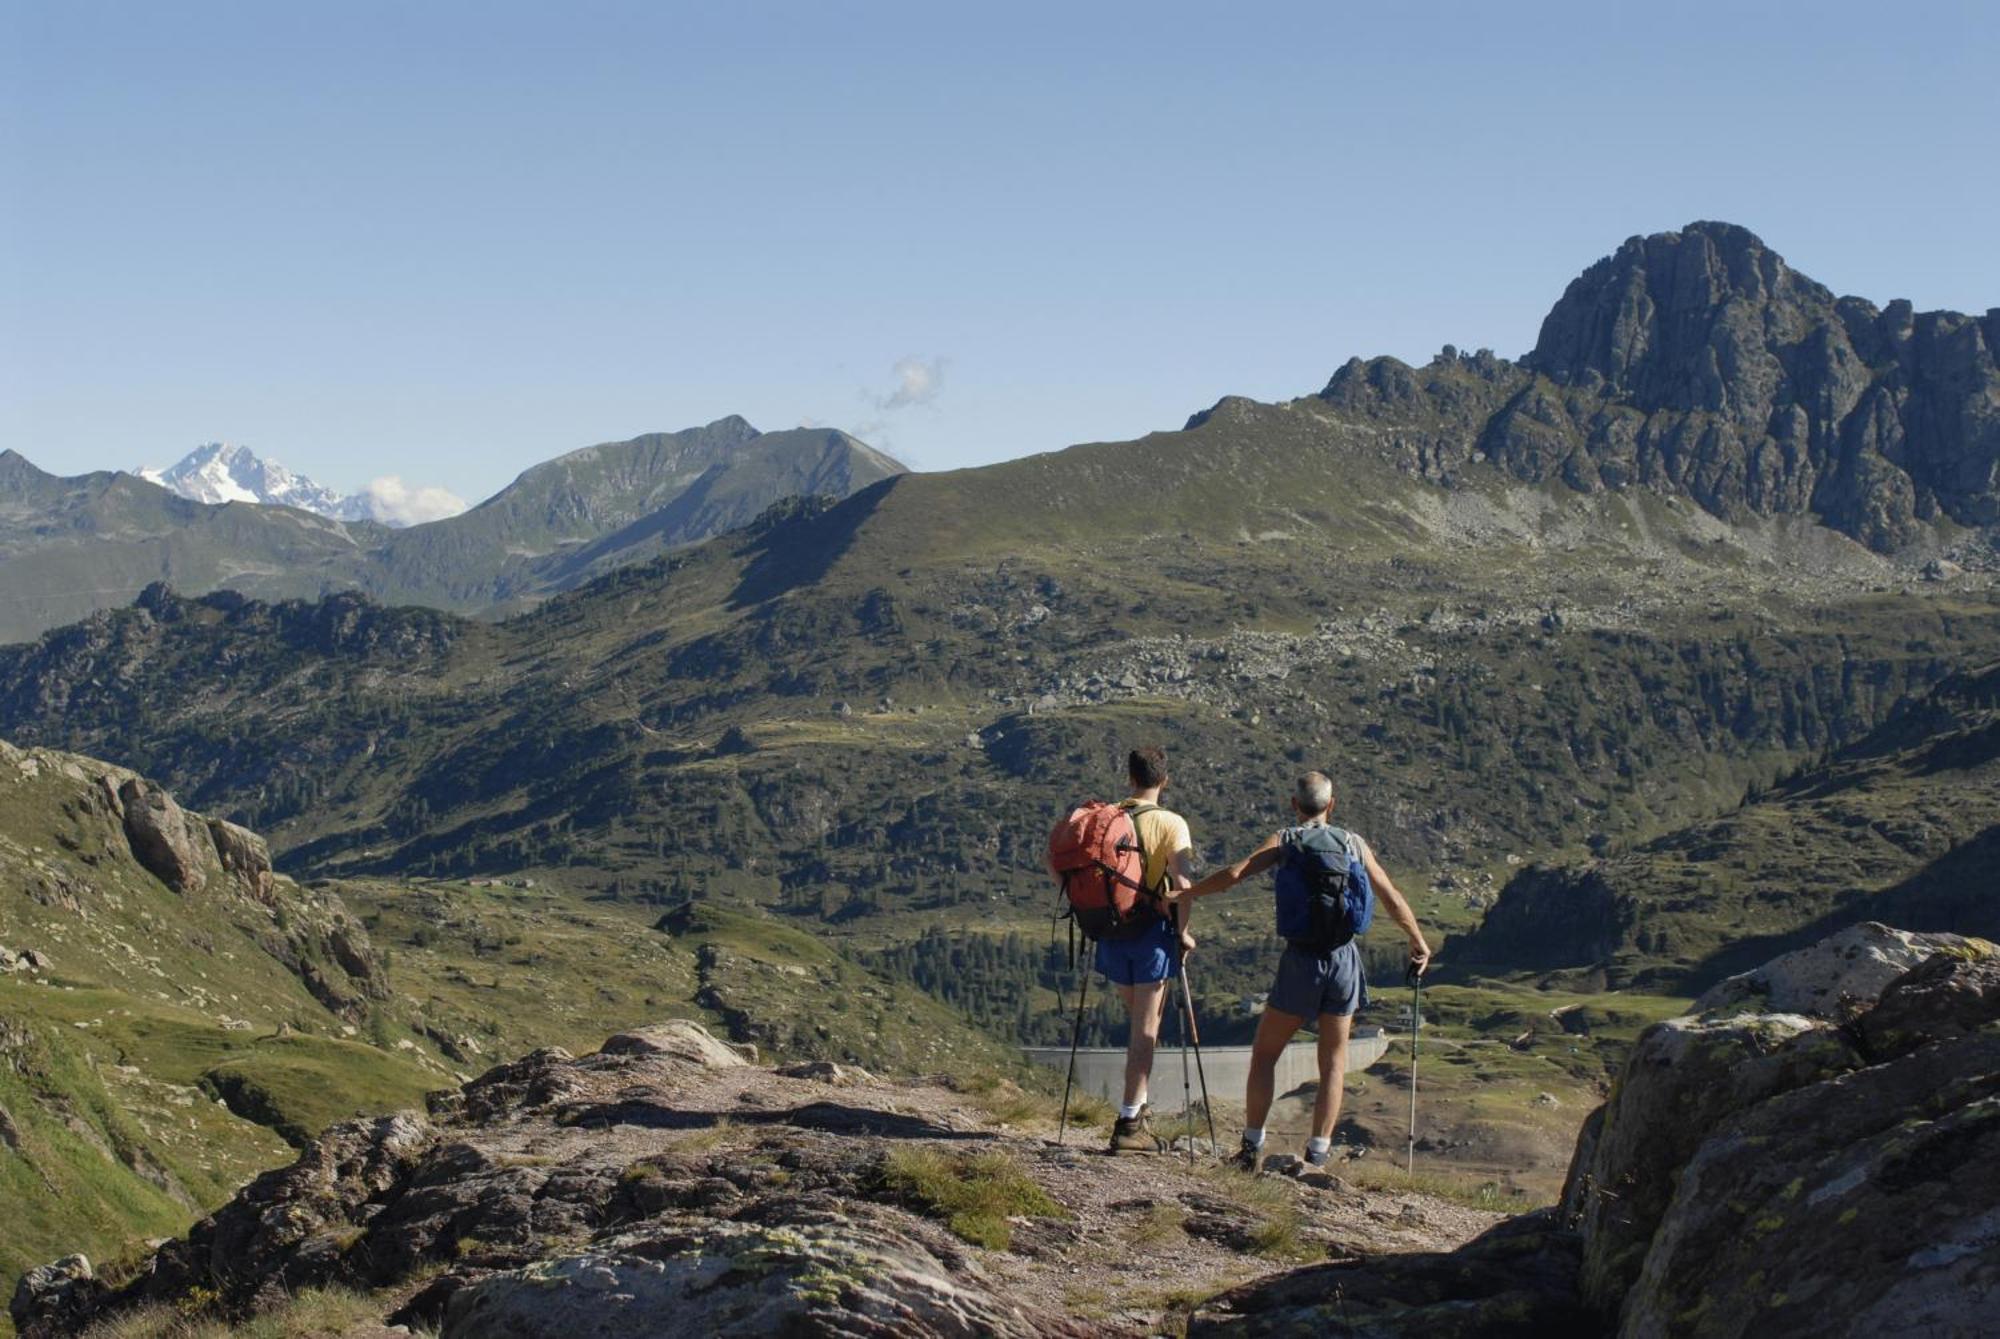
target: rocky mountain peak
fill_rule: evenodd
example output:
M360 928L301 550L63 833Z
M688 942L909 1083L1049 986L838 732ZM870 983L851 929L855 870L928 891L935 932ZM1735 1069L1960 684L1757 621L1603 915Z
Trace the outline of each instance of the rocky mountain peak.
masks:
M1646 409L1759 412L1768 408L1773 384L1783 377L1780 354L1836 320L1832 293L1794 270L1748 229L1729 223L1699 222L1679 231L1632 237L1573 281L1545 320L1527 365L1559 382L1602 386Z
M1917 541L1924 524L1943 517L1970 527L2000 520L2000 368L1994 357L1995 321L1945 311L1918 313L1904 300L1879 308L1859 298L1842 298L1790 267L1747 228L1704 221L1677 231L1632 238L1574 280L1543 323L1535 348L1521 365L1539 376L1482 427L1476 450L1524 479L1559 479L1585 491L1636 484L1686 494L1714 513L1809 514L1878 550L1893 550Z

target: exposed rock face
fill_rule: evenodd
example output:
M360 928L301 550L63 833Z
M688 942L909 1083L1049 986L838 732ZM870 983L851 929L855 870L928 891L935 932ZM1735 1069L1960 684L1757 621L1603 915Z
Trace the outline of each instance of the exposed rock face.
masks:
M1444 1317L1455 1303L1476 1304L1490 1317L1525 1299L1541 1317L1568 1314L1577 1304L1526 1298L1527 1278L1569 1279L1576 1257L1534 1244L1565 1237L1545 1219L1481 1248L1484 1267L1471 1277L1443 1249L1496 1226L1497 1216L1417 1195L1355 1189L1327 1177L1271 1178L1250 1198L1171 1159L1117 1159L1052 1145L1053 1124L1029 1137L941 1083L879 1080L851 1067L760 1069L691 1023L670 1022L613 1037L599 1053L579 1058L551 1048L499 1067L432 1103L431 1112L338 1125L313 1141L294 1166L259 1178L114 1294L92 1285L65 1303L52 1283L29 1289L18 1312L27 1339L74 1334L147 1301L239 1319L316 1284L384 1289L386 1318L462 1339L558 1335L773 1334L868 1339L941 1335L1068 1336L1155 1333L1166 1293L1188 1287L1216 1290L1271 1262L1246 1254L1280 1200L1288 1233L1312 1251L1337 1250L1343 1259L1416 1251L1394 1277ZM935 1190L998 1176L1016 1185L986 1233L962 1232ZM1186 1224L1170 1249L1106 1252L1146 1221ZM1124 1298L1077 1317L1076 1287ZM932 1168L927 1192L897 1168Z
M1836 1019L1850 1006L1876 1000L1889 985L1942 950L1963 950L1969 942L1959 935L1900 931L1876 922L1863 922L1838 932L1817 943L1776 958L1758 968L1720 981L1694 1003L1698 1013L1727 1012L1749 1006L1776 1013L1801 1013Z
M1490 426L1484 445L1490 454L1527 478L1566 477L1579 485L1635 483L1676 485L1713 510L1810 513L1880 549L1909 539L1917 523L1942 514L1969 526L1994 522L2000 482L2000 369L1994 360L2000 310L1980 318L1948 312L1916 313L1902 300L1882 309L1856 298L1841 298L1793 270L1746 228L1699 222L1681 231L1634 238L1575 280L1549 314L1526 365L1556 385L1530 387Z
M1582 1235L1581 1296L1594 1312L1631 1339L1682 1334L1972 1334L1986 1331L2000 1284L2000 1010L2000 957L1983 941L1930 936L1930 956L1869 997L1885 966L1923 941L1880 926L1865 925L1774 962L1718 990L1724 1005L1740 1004L1754 993L1823 1003L1823 1015L1760 1014L1668 1020L1644 1033L1605 1111L1586 1127L1565 1199Z
M1088 1330L1052 1317L1031 1317L960 1274L918 1240L898 1229L888 1213L865 1204L851 1209L805 1206L757 1223L722 1222L696 1229L653 1227L612 1237L595 1250L492 1276L455 1293L447 1307L442 1339L534 1339L553 1334L588 1334L605 1339L651 1339L667 1321L679 1333L745 1337L792 1333L888 1339L893 1336L985 1336L1030 1338L1042 1334L1084 1334Z
M1657 1025L1642 1036L1607 1107L1593 1158L1584 1170L1582 1229L1585 1243L1581 1284L1585 1299L1598 1310L1614 1311L1635 1279L1675 1188L1677 1175L1715 1124L1772 1096L1859 1066L1860 1059L1836 1031L1796 1015L1761 1015L1713 1023L1685 1017Z
M209 840L205 831L192 821L168 793L137 777L122 783L117 794L123 812L124 828L134 855L144 867L178 892L198 892L207 882Z
M226 820L210 818L207 824L209 834L225 871L236 877L250 895L267 904L271 902L275 876L268 845L260 835Z
M1558 481L1585 492L1636 485L1690 496L1710 512L1809 515L1880 550L1896 549L1935 517L1983 527L2000 516L2000 308L1978 317L1840 297L1793 270L1746 228L1701 221L1679 231L1632 238L1573 281L1545 319L1535 349L1517 364L1451 350L1422 370L1389 358L1352 361L1336 373L1320 397L1338 409L1380 421L1382 446L1403 466L1447 484L1469 464L1489 460L1524 481Z
M1640 1339L1677 1334L1972 1334L1991 1329L1993 1300L2000 1291L2000 1036L1988 1035L1926 1046L1903 1060L1832 1078L1774 1098L1714 1127L1680 1174L1672 1203L1651 1241L1641 1276L1623 1306L1625 1335Z
M1928 1043L1966 1036L2000 1020L2000 957L1991 946L1973 940L1972 945L1944 950L1885 989L1876 1007L1859 1019L1856 1028L1865 1048L1874 1056L1891 1059Z
M605 1042L601 1052L608 1055L662 1056L710 1068L735 1068L748 1063L737 1049L717 1039L697 1024L684 1020L670 1020L659 1025L613 1036Z
M88 1313L104 1292L88 1258L82 1255L72 1255L56 1262L29 1270L19 1279L10 1303L10 1316L17 1326L25 1326L32 1318L45 1325L69 1326Z

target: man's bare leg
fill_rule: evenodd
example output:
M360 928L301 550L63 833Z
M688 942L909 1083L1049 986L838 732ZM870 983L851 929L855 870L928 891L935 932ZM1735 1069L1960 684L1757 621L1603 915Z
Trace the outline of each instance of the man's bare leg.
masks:
M1168 981L1135 985L1118 985L1117 990L1126 1008L1130 1025L1123 1087L1124 1105L1128 1108L1144 1103L1148 1094L1149 1078L1162 1022Z
M1245 1126L1251 1130L1262 1130L1274 1098L1276 1063L1291 1038L1303 1024L1304 1018L1272 1008L1266 1003L1253 1044L1245 1095Z
M1352 1016L1321 1013L1318 1020L1318 1056L1319 1084L1312 1120L1312 1137L1329 1140L1340 1116Z

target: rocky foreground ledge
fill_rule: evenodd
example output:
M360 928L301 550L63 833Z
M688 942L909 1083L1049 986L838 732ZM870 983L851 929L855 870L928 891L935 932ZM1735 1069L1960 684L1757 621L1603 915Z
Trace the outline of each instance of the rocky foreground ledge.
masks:
M1008 1084L962 1093L947 1079L900 1082L825 1063L768 1069L689 1022L672 1022L612 1038L594 1056L541 1050L433 1100L430 1110L334 1126L291 1167L263 1175L183 1239L165 1244L137 1278L110 1288L77 1258L31 1272L18 1287L12 1311L25 1336L70 1336L147 1307L240 1320L325 1284L365 1290L380 1301L380 1324L355 1335L434 1327L453 1339L687 1334L888 1336L1145 1334L1200 1299L1306 1259L1424 1253L1435 1260L1500 1219L1427 1195L1363 1190L1326 1175L1250 1178L1169 1156L1113 1158L1100 1154L1102 1132L1073 1132L1059 1148L1035 1103ZM985 1198L958 1204L954 1187L976 1187Z
M1364 1188L1328 1174L1244 1176L1167 1157L1111 1158L1077 1144L1058 1149L1018 1094L933 1081L892 1082L828 1064L766 1069L689 1022L615 1036L594 1056L540 1051L434 1100L431 1111L335 1126L289 1168L266 1175L116 1288L75 1259L29 1273L12 1310L28 1339L75 1335L150 1307L241 1319L322 1284L366 1291L380 1314L350 1339L433 1326L447 1339L689 1334L874 1336L1143 1334L1240 1335L1968 1335L1990 1333L2000 1290L2000 955L1980 941L1860 926L1717 988L1697 1015L1660 1024L1643 1035L1609 1103L1586 1124L1562 1207L1505 1220L1429 1196Z

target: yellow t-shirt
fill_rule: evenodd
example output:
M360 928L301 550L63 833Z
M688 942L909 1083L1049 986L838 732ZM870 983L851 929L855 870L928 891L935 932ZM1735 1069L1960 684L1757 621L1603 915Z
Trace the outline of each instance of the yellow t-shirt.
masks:
M1192 853L1191 836L1187 821L1178 814L1162 808L1154 808L1134 816L1133 821L1146 856L1144 881L1148 889L1158 890L1166 883L1171 856L1176 853ZM1140 802L1129 799L1121 802L1120 808L1133 809Z

